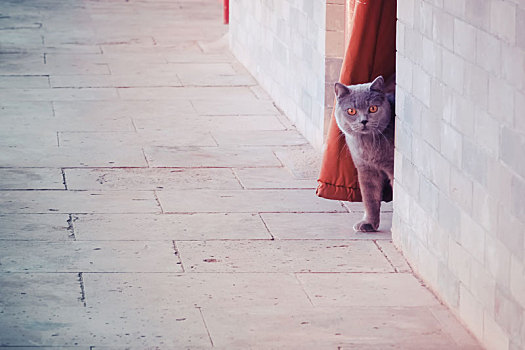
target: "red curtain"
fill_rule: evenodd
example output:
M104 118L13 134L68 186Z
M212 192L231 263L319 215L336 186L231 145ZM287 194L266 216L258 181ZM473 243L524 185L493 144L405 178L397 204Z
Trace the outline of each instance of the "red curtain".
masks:
M350 0L348 11L351 15L351 21L348 45L345 54L340 75L340 82L346 85L358 84L372 81L375 77L382 75L386 79L395 72L396 14L396 0ZM347 147L343 136L336 123L332 112L331 121L329 127L323 160L318 181L317 195L324 198L337 200L356 201L362 201L357 178L357 172ZM383 200L391 200L391 192L385 191Z

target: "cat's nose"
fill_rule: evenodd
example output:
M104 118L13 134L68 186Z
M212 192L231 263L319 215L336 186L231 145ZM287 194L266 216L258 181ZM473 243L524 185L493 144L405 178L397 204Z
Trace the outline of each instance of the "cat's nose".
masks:
M366 126L366 125L368 122L368 120L363 120L360 122L364 125L362 126Z

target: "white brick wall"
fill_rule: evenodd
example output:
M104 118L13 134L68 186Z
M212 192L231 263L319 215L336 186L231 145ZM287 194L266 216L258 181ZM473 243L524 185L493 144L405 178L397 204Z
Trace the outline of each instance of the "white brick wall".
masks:
M296 126L301 133L318 149L322 148L325 125L325 57L332 55L338 46L343 47L344 36L334 32L327 32L325 19L326 1L322 0L303 1L299 0L230 0L230 44L232 51L254 76L286 115ZM325 46L325 40L335 41L333 44ZM343 24L334 22L335 27Z
M393 238L420 275L469 327L488 349L525 349L525 2L516 0L398 0L397 74L398 80L396 110L397 114L393 233Z

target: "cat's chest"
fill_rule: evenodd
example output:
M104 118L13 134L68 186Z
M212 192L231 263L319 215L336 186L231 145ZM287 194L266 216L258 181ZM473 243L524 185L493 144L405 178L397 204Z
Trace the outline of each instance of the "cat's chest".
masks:
M361 138L347 137L346 140L354 161L357 166L364 165L374 165L382 168L386 163L390 163L393 159L393 142L385 138L378 138L380 137Z

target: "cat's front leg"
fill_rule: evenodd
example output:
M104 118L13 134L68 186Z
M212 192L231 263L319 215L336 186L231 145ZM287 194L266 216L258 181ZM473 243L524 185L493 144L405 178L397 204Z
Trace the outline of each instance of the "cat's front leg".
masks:
M361 192L365 209L364 219L357 223L353 227L355 231L372 232L378 229L380 221L380 210L382 191L384 176L381 172L373 169L358 169L358 178Z

